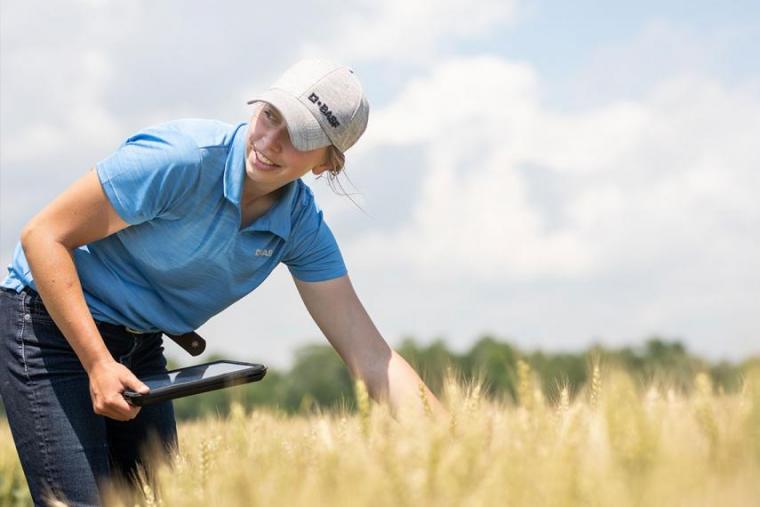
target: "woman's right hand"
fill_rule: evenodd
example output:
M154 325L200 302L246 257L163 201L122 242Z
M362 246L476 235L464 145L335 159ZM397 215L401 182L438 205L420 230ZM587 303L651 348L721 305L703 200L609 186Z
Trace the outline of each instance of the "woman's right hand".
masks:
M21 234L21 243L44 306L72 347L89 376L90 390L94 413L122 421L133 419L139 412L139 408L129 405L121 394L126 389L147 393L147 388L125 367L113 359L105 344L88 307L74 261L73 251L79 246L91 243L124 229L129 226L117 213L106 196L96 171L92 170L73 184L28 222Z
M149 392L149 388L136 377L130 370L120 363L112 359L102 361L95 364L89 369L90 391L94 412L99 415L122 421L134 419L140 411L140 407L131 405L127 402L122 393L127 390L145 394Z

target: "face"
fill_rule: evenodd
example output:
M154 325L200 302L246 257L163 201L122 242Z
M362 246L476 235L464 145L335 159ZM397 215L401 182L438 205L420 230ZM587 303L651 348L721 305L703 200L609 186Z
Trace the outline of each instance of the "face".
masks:
M329 168L325 162L327 157L327 147L306 151L299 151L292 145L285 121L276 108L267 103L262 103L252 115L246 136L246 172L249 178L268 190L273 190L301 177L310 171L318 175Z

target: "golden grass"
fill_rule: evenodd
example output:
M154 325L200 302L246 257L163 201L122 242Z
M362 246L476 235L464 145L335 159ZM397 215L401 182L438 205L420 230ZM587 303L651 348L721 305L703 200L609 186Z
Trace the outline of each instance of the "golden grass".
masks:
M0 506L24 505L31 504L31 501L24 477L13 443L10 430L5 419L0 419Z
M366 399L366 391L358 390L358 413L333 412L291 417L269 409L247 412L238 404L229 417L180 424L180 452L172 469L162 468L156 490L146 488L143 504L174 506L207 505L244 506L298 505L319 506L391 505L629 506L756 506L760 495L760 374L748 380L740 394L715 393L706 374L696 378L697 390L688 397L661 385L640 390L628 376L615 372L605 375L596 372L588 390L571 400L567 389L561 389L556 401L545 401L527 364L521 364L519 374L519 406L485 399L479 386L446 381L444 400L451 416L440 421L421 410L419 415L395 418ZM0 505L8 502L20 490L18 466L6 426L0 425ZM125 496L114 493L108 503L126 506Z

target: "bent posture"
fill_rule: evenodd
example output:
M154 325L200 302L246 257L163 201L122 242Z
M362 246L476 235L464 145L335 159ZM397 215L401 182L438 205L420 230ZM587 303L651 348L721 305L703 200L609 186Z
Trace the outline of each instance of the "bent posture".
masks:
M407 404L421 411L420 384L435 411L443 409L410 366L387 345L360 302L352 286L335 240L302 177L309 172L335 177L343 167L345 153L367 128L368 104L353 70L326 61L308 60L295 64L267 91L249 102L255 106L249 122L234 125L202 120L173 121L138 132L42 210L25 227L0 292L0 389L16 445L35 503L43 503L48 494L76 504L98 504L102 479L124 477L133 481L138 464L152 471L138 450L154 437L169 454L177 448L176 428L171 401L141 408L128 405L121 394L124 390L148 391L137 377L166 371L161 333L186 334L256 288L281 261L287 266L309 313L356 378L362 379L375 399L388 402L395 410Z

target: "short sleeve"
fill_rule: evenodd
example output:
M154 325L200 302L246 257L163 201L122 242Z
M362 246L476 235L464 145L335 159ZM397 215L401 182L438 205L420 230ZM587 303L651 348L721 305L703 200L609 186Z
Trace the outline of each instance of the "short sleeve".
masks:
M308 191L308 196L291 231L291 236L288 241L288 249L282 260L287 266L292 275L297 279L308 282L322 281L340 277L346 274L347 270L337 243L330 229L324 219L322 211L317 207L312 194Z
M111 155L96 165L96 170L105 193L115 210L125 222L134 225L162 215L170 211L195 184L199 178L201 160L199 150L192 139L167 124L144 130L130 137Z

